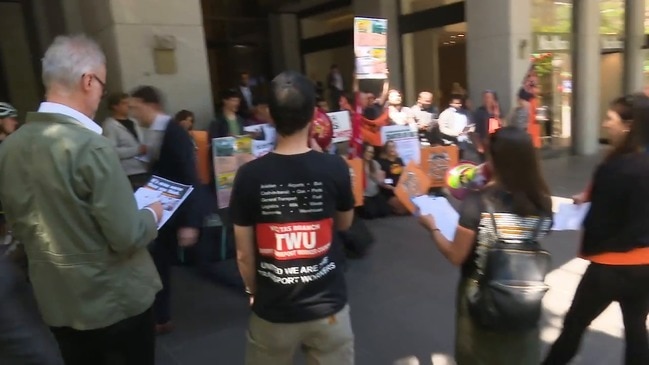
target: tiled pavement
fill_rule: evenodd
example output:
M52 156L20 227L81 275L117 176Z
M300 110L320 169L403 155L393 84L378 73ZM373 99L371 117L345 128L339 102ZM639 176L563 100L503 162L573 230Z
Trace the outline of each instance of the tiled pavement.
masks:
M413 218L390 218L367 223L377 239L371 255L363 259L352 261L347 273L354 331L356 335L356 358L359 365L390 365L401 359L416 358L422 364L431 364L431 354L452 354L454 331L454 301L458 270L450 265L437 251L427 236ZM177 268L175 272L173 310L177 328L174 333L158 338L158 365L242 365L245 342L245 330L248 310L244 296L198 277L190 268ZM578 236L575 232L555 232L546 239L546 245L552 251L555 270L547 279L553 288L546 297L546 328L541 336L545 342L554 341L561 325L561 317L571 302L575 287L584 268L584 263L574 258ZM585 338L577 364L600 365L620 364L623 348L619 310L614 305L596 321ZM584 187L598 158L562 158L544 161L544 170L554 195L566 197Z

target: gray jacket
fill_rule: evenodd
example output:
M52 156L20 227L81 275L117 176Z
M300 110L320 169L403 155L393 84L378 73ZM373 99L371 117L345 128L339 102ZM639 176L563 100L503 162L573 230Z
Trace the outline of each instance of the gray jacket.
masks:
M136 123L136 131L139 137L139 142L126 127L112 117L108 117L103 124L103 135L108 138L119 156L121 165L127 176L146 173L148 172L148 167L146 163L137 158L139 154L139 149L142 142L142 135L139 128Z

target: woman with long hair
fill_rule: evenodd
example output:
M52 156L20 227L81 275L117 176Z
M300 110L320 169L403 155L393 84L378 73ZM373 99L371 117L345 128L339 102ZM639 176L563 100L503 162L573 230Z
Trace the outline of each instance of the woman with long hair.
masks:
M641 94L619 97L611 103L603 125L607 131L612 150L595 170L588 193L576 197L576 203L590 201L591 207L584 221L580 256L590 262L575 293L571 307L565 317L562 333L551 348L544 363L548 365L568 364L577 352L584 332L593 320L597 317L614 301L620 304L625 330L626 349L625 354L625 365L649 364L649 343L645 319L649 313L649 212L649 98Z
M377 159L385 178L379 185L381 192L387 201L393 213L397 215L404 215L409 213L405 206L398 199L395 194L395 190L405 166L404 162L399 156L396 148L396 144L392 141L387 141L382 149L382 155Z
M458 287L456 306L456 328L455 357L458 365L537 365L540 361L540 340L538 323L532 328L524 330L496 330L482 327L469 311L469 296L478 290L477 278L486 266L486 252L500 240L516 242L537 240L547 233L551 225L552 205L550 192L542 175L538 156L528 133L511 127L504 127L490 135L487 154L493 177L492 181L481 191L472 192L463 200L459 222L453 241L448 240L441 234L433 216L420 216L420 223L427 229L440 252L453 264L461 267L461 277ZM499 238L495 231L501 232Z
M374 159L375 153L375 149L371 144L365 143L363 146L364 183L364 202L363 206L360 210L361 216L366 219L380 218L389 215L390 209L384 196L379 189L384 184L385 174L381 169L380 164Z

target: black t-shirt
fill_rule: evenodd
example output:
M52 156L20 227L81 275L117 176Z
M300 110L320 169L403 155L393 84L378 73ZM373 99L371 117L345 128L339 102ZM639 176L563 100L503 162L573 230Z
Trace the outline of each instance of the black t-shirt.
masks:
M294 323L320 319L339 312L347 302L346 286L341 265L343 252L338 246L333 218L336 211L348 211L354 208L354 202L349 167L341 157L311 151L300 155L282 155L270 153L241 167L236 176L231 197L230 208L233 224L241 226L252 226L255 231L256 263L256 290L253 311L261 318L274 323Z
M483 200L488 199L495 213L495 219L501 239L517 241L530 239L535 228L538 223L538 216L521 217L512 212L513 200L511 194L499 188L493 187L477 192L471 192L464 198L460 211L459 226L476 232L476 237L471 254L463 264L461 270L463 278L473 277L485 258L488 246L493 245L497 239L493 229L492 219ZM538 238L545 236L552 226L552 217L545 213Z
M385 173L385 179L391 179L392 183L388 185L396 186L403 171L405 165L401 158L397 157L393 162L387 159L381 158L377 160L382 169Z

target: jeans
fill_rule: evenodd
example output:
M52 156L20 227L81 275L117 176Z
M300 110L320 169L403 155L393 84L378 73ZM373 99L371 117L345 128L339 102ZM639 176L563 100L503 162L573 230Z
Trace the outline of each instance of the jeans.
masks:
M629 365L649 364L649 343L646 325L646 319L649 312L649 265L625 266L615 266L592 263L586 271L576 291L571 307L565 317L563 331L552 347L543 364L548 365L558 365L567 364L576 355L584 332L591 322L596 318L614 301L619 302L621 308L625 330L626 347L624 364Z

